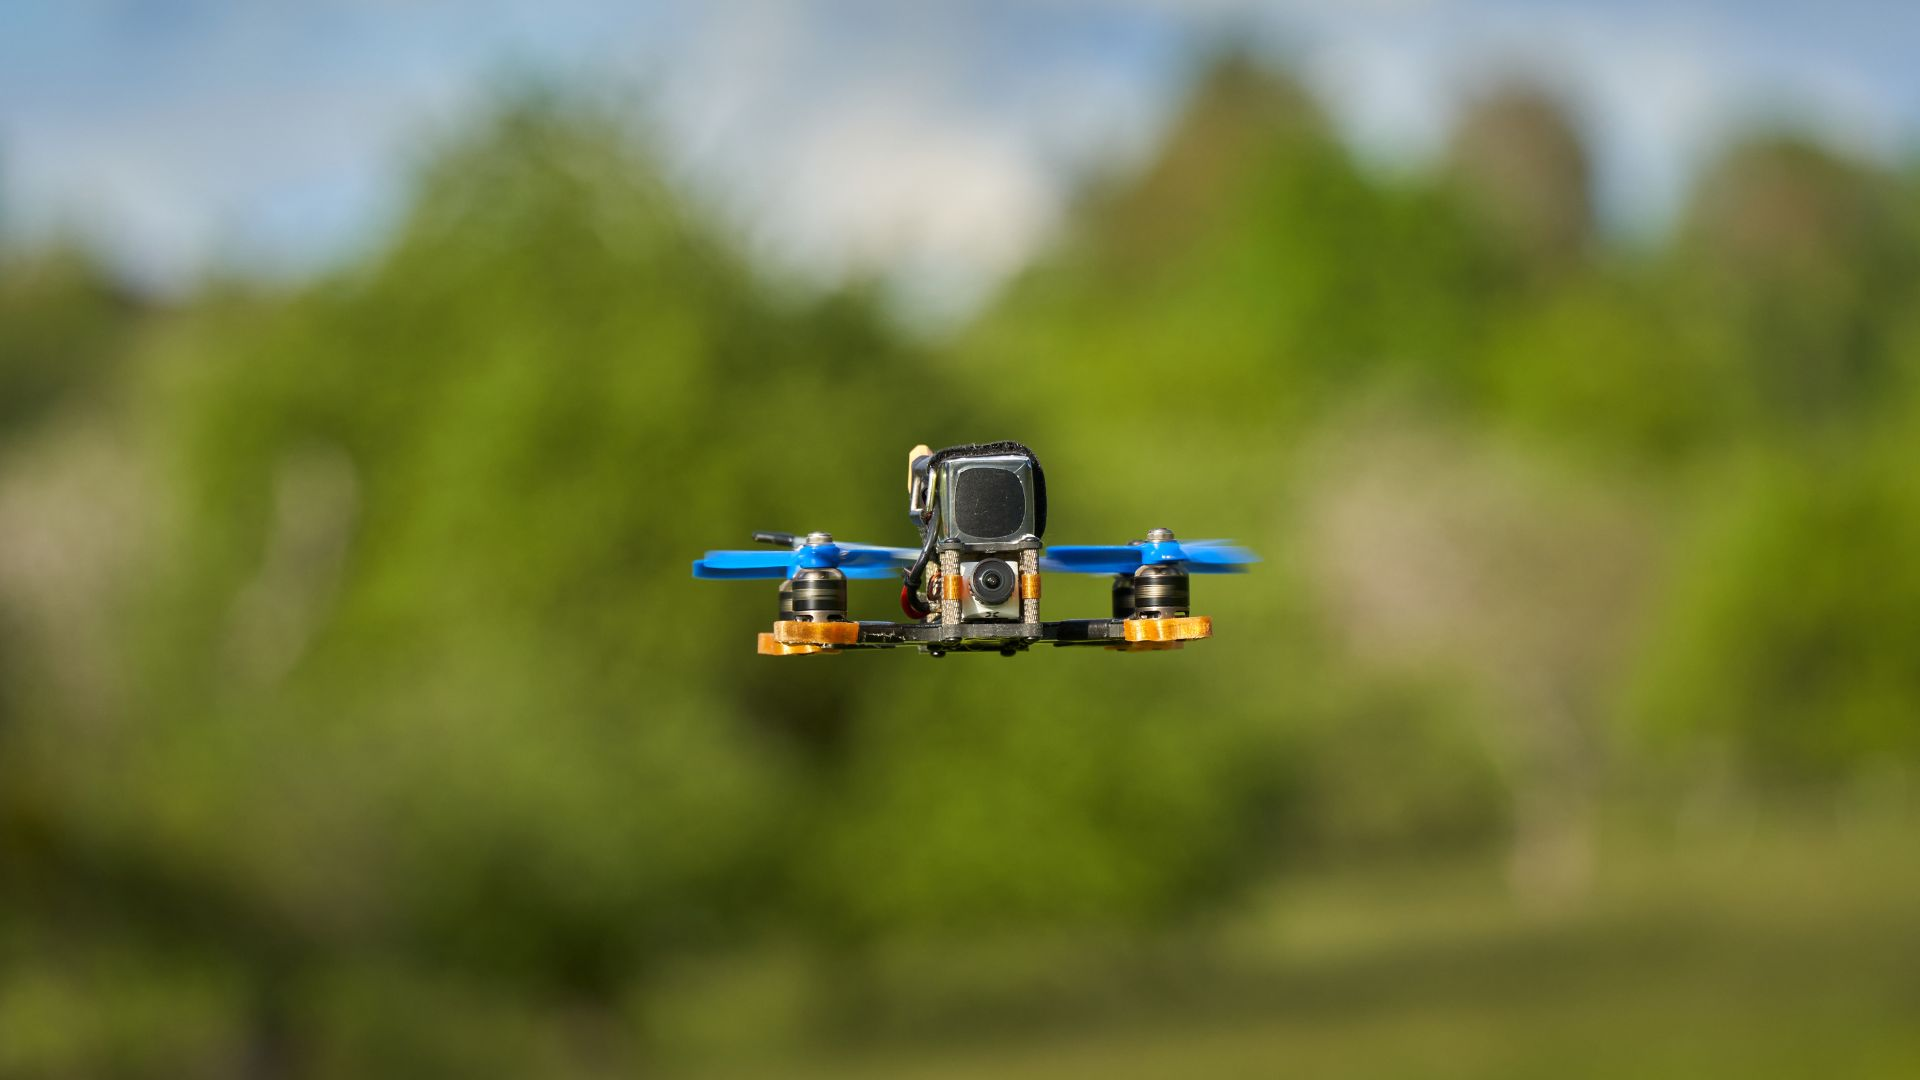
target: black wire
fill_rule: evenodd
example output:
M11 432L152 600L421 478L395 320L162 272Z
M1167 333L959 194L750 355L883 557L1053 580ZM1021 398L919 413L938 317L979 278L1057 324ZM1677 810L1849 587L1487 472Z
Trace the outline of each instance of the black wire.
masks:
M904 583L909 598L913 601L916 608L930 614L932 609L922 607L918 597L919 583L932 556L935 542L929 513L928 517L918 524L923 537L923 546L916 560L904 573Z

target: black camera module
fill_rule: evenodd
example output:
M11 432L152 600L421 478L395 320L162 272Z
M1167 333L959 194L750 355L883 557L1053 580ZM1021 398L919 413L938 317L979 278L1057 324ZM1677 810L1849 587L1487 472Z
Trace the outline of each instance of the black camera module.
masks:
M997 559L988 559L976 564L971 576L971 585L974 599L983 604L993 605L1004 602L1012 595L1016 580L1015 571L1006 561Z

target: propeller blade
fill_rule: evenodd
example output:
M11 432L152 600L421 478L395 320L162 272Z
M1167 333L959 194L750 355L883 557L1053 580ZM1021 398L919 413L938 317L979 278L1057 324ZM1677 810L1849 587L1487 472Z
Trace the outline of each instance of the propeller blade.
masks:
M919 549L884 545L877 545L857 543L842 543L836 541L837 546L847 550L878 551L883 551L905 556L911 558L917 556Z
M1253 552L1224 540L1205 540L1192 542L1167 541L1160 545L1065 545L1049 547L1041 561L1042 570L1100 575L1130 573L1156 552L1163 552L1162 558L1184 564L1190 574L1216 574L1238 572L1246 565L1260 561Z
M728 550L707 552L701 561L712 569L755 569L778 568L784 573L792 564L794 553L789 550L762 549L758 550Z
M1111 574L1130 573L1141 565L1141 548L1129 545L1060 545L1047 548L1041 560L1041 569L1060 572L1107 575Z
M785 565L750 567L714 565L703 559L694 561L692 565L693 576L698 579L727 580L750 580L759 579L776 580L786 577L788 572Z
M873 567L904 569L914 561L918 553L904 549L876 547L857 545L839 545L842 549L839 565L842 570Z
M695 578L723 580L777 579L789 576L800 561L806 548L711 551L692 565ZM917 558L917 551L871 545L835 545L832 553L821 553L821 557L839 568L850 580L882 580L894 578Z
M1236 568L1259 562L1260 558L1250 550L1222 541L1204 543L1182 544L1186 557L1189 572L1208 573L1234 572Z

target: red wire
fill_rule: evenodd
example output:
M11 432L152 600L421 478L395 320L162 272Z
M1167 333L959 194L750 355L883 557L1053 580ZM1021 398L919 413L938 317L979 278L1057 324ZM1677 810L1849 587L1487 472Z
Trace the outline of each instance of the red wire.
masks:
M917 621L923 618L931 612L919 606L917 600L913 595L911 585L903 584L900 594L900 605L903 611L909 619Z

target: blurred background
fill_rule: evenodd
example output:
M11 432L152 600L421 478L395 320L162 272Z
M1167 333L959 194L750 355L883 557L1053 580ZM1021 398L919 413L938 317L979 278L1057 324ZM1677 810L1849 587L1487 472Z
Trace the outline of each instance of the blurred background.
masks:
M0 1077L1274 1075L1402 1076L1913 1075L1920 1069L1920 476L1919 13L1885 3L1356 2L809 3L93 0L54 6L0 1ZM766 528L911 544L901 489L907 448L1007 438L1034 446L1052 476L1050 542L1117 543L1157 526L1245 541L1267 557L1253 575L1196 581L1220 636L1181 653L761 659L771 588L690 580L689 560ZM1053 577L1051 617L1101 614L1105 581ZM856 616L888 617L889 589L855 589Z

